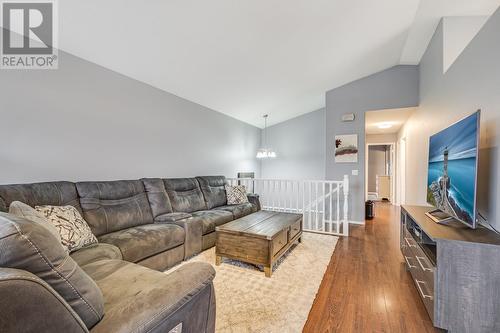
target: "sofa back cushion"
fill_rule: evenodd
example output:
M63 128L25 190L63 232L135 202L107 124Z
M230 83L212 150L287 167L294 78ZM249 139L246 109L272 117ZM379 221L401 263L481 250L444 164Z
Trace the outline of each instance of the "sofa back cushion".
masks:
M203 194L196 178L177 178L175 179L163 179L164 183L172 208L174 212L185 212L190 213L196 211L207 209Z
M0 213L0 267L21 269L30 272L46 282L68 303L79 316L88 328L92 327L103 317L104 309L104 301L101 291L94 281L83 271L69 255L55 237L45 228L37 223L6 213Z
M168 197L163 180L159 178L150 178L146 179L142 179L149 202L153 217L154 218L161 215L168 214L173 212L169 197Z
M153 218L143 183L139 180L123 180L119 181L91 182L80 182L75 184L80 198L80 202L83 212L84 218L91 228L94 235L98 236L115 231L144 224L153 223Z
M224 176L201 176L196 178L200 185L201 190L204 196L205 201L207 205L208 209L226 205L227 203L225 186L226 184L226 180Z
M45 205L62 206L70 205L75 207L80 213L82 212L78 198L76 188L74 183L62 181L60 182L50 182L26 184L8 185L0 185L0 211L7 212L10 205L13 201L19 201L32 207Z

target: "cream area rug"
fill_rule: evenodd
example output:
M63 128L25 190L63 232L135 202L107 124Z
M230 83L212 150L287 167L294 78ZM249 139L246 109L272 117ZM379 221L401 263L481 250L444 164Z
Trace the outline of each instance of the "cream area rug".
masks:
M335 247L338 238L334 236L308 233L303 233L302 242L292 247L274 267L272 277L267 279L259 267L233 260L225 259L220 266L215 266L215 247L205 251L186 262L207 262L213 265L216 271L214 282L216 297L216 333L242 333L246 332L287 333L301 332Z

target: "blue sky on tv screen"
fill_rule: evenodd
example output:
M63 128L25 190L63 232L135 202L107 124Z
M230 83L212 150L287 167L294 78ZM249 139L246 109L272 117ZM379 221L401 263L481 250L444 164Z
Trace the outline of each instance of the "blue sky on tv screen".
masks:
M474 113L474 114L464 119L442 131L430 137L429 158L429 162L436 162L443 161L443 152L447 146L449 153L449 160L455 160L459 159L472 158L476 157L477 152L477 124L479 113Z

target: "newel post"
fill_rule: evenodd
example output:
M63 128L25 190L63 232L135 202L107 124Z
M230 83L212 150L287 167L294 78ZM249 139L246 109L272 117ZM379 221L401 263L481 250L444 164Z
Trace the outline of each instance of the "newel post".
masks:
M344 203L343 204L343 234L347 236L349 235L349 227L348 216L349 206L348 202L349 188L349 179L348 175L344 175L343 184Z

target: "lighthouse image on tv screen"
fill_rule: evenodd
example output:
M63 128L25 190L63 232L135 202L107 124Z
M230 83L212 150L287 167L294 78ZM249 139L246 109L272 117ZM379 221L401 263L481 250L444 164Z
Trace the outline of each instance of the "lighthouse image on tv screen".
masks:
M476 171L477 167L479 112L475 113L442 131L430 137L429 154L427 198L428 203L432 205L451 216L469 225L474 227L475 213Z

